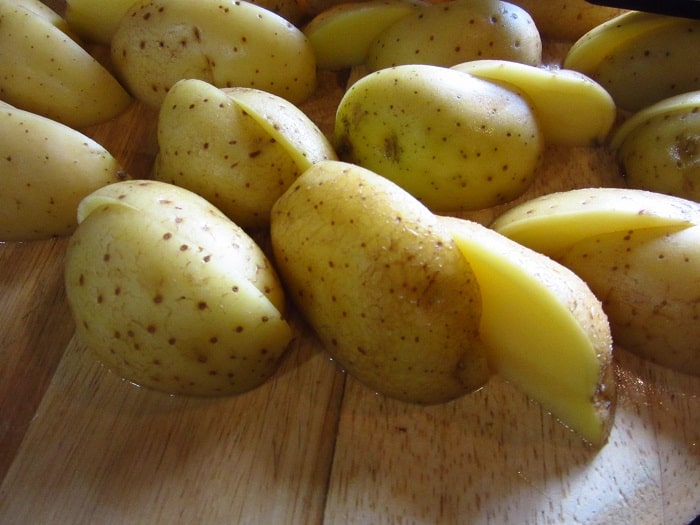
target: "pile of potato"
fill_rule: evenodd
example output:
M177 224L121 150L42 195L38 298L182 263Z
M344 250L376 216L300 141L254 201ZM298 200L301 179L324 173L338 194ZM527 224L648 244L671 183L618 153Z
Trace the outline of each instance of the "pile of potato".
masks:
M340 366L377 392L412 403L442 403L483 387L494 373L503 376L594 445L605 444L614 416L613 343L675 370L700 376L700 189L700 71L679 56L700 39L700 22L593 6L581 0L538 2L490 0L385 0L266 3L226 0L68 1L64 18L37 0L0 0L0 125L6 138L0 146L0 241L19 241L70 235L65 272L66 291L80 337L104 362L134 383L173 393L219 396L247 391L269 379L295 334L287 309L296 308ZM550 194L512 206L486 227L459 214L511 203L531 187L548 146L606 148L618 158L629 188L590 188ZM157 110L158 151L150 180L131 180L111 154L78 130L114 118L135 102ZM329 137L298 107L316 94L319 70L348 71L350 79ZM571 42L560 66L542 63L542 37ZM108 65L94 59L81 44L87 41L110 49ZM270 235L270 251L264 251L252 238L262 231Z

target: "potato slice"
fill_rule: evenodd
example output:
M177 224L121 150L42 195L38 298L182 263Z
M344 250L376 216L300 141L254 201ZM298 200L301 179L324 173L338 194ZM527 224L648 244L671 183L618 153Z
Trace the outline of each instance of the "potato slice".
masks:
M490 229L466 220L444 217L444 221L475 274L482 295L481 338L487 346L490 367L498 374L538 402L562 422L595 446L601 446L606 442L613 420L616 390L612 354L612 341L608 321L599 301L583 280L570 270L547 257L523 246Z
M0 241L27 241L71 234L77 226L76 214L79 203L84 197L100 187L127 178L118 161L100 144L76 130L51 119L0 102L0 134L3 138L0 142Z
M623 170L626 182L629 187L664 193L700 202L700 91L693 91L662 100L637 112L622 125L613 136L610 146L615 152Z
M75 320L78 335L103 363L123 377L136 384L170 393L194 395L225 395L242 393L260 385L272 375L293 334L284 317L284 294L276 273L262 251L249 236L204 199L183 188L155 181L128 181L107 186L87 196L81 203L78 213L80 224L70 241L66 256L65 283L68 301Z
M699 375L700 351L698 334L698 298L700 294L700 275L698 271L700 258L700 204L668 195L631 189L588 189L552 194L518 206L505 213L491 225L498 231L522 244L554 258L581 276L601 301L610 321L615 343L643 357L679 371Z
M390 181L364 168L337 161L323 161L314 165L301 175L272 208L271 237L276 263L291 298L316 332L328 351L343 369L376 392L405 401L420 403L445 402L482 387L490 377L484 348L478 337L481 302L479 289L467 262L438 218L409 194Z
M567 69L538 67L505 60L486 59L466 62L451 67L456 70L499 83L505 87L512 86L518 93L528 97L533 106L545 143L572 146L585 146L602 144L608 136L616 117L617 111L614 101L607 91L599 84L581 73Z
M495 219L491 225L493 229L522 244L547 255L557 256L574 244L589 237L605 233L622 232L644 228L665 227L688 227L700 219L698 206L686 200L641 190L617 188L584 188L552 193L529 200L510 209Z

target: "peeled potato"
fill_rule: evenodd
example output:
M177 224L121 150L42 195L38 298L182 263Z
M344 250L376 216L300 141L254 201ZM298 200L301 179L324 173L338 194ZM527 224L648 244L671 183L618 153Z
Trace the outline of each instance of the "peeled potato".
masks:
M133 383L169 393L207 396L238 394L259 386L272 376L293 332L284 317L284 294L276 273L262 251L246 233L202 198L183 188L155 181L129 181L111 185L89 195L81 202L78 214L80 224L70 241L66 255L65 282L67 296L79 337L106 366Z

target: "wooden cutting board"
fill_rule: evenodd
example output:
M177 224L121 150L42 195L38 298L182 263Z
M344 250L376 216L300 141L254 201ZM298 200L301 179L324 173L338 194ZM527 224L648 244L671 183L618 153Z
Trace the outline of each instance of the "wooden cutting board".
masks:
M700 513L700 380L652 365L616 348L616 366L620 398L609 444L595 451L514 388L496 377L482 390L450 403L428 407L405 404L378 396L338 368L300 318L293 318L298 334L275 377L258 389L235 398L204 399L170 396L136 387L102 367L75 336L63 289L62 274L66 239L0 245L0 525L46 524L375 524L596 524L685 525ZM612 158L601 148L550 148L535 186L521 200L558 189L622 184ZM148 177L156 150L155 112L136 104L114 121L85 130L120 159L133 177ZM332 126L334 109L343 91L344 75L324 73L316 97L301 107L328 133ZM486 223L502 209L490 209L464 216Z

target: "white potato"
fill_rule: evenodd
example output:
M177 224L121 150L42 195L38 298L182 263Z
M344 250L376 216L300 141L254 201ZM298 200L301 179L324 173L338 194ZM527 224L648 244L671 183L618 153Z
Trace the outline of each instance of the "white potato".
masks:
M180 79L194 78L206 81L218 87L250 87L270 92L295 103L305 100L313 93L316 85L316 65L313 50L302 31L275 13L246 1L230 0L200 0L196 2L185 0L138 0L123 16L112 39L111 50L112 60L122 79L134 96L146 104L158 107L172 85Z
M110 185L89 195L81 202L78 214L80 224L70 241L66 256L65 283L68 300L80 339L107 366L126 379L139 385L175 394L204 395L238 394L257 387L271 377L293 334L284 317L284 294L274 269L258 245L210 203L188 190L156 181L129 181Z
M61 123L11 106L0 102L0 135L4 138L0 143L0 241L24 241L71 234L77 226L76 216L78 205L82 198L102 186L121 180L126 177L118 161L101 145L79 132Z
M271 237L276 263L290 296L336 361L350 374L376 392L409 402L432 403L448 401L481 387L490 377L485 350L478 337L481 302L478 286L467 262L454 243L449 232L430 211L398 186L377 174L358 166L336 161L323 161L306 170L274 205L271 218Z
M65 14L65 19L71 28L84 40L109 46L112 37L121 18L136 0L65 0L66 7Z
M531 17L522 8L501 0L454 0L447 2L424 6L397 21L379 34L368 50L367 64L373 71L401 64L425 64L449 66L470 60L486 58L505 59L535 65L541 64L542 44L539 33Z
M154 177L158 180L185 187L207 199L240 226L246 229L268 227L271 206L301 172L317 161L335 158L335 153L329 142L314 123L300 110L286 100L266 92L249 88L219 88L198 79L184 79L176 83L169 91L159 112L157 136L159 151L154 168Z
M69 36L43 15L8 0L0 0L0 98L19 108L43 115L73 127L83 127L111 119L126 109L132 99L111 73Z
M533 109L525 98L508 89L491 82L447 68L428 65L403 65L374 72L355 82L347 91L338 106L335 127L335 145L340 159L361 165L390 179L406 189L434 211L450 211L485 208L506 202L522 194L534 179L544 143Z

